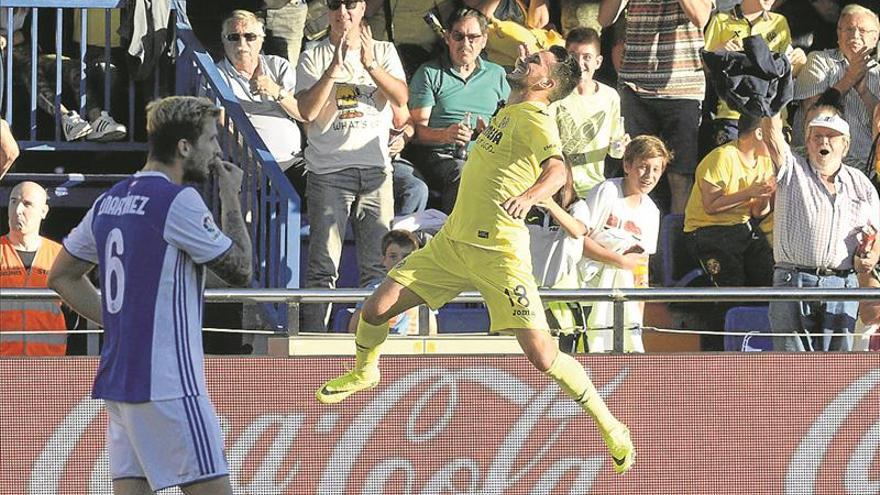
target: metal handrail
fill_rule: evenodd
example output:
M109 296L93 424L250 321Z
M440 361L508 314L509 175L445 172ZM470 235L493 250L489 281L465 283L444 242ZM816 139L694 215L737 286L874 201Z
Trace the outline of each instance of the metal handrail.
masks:
M729 301L745 302L795 300L867 300L880 299L880 288L845 288L835 289L813 288L760 288L745 287L741 288L652 288L630 289L539 289L539 295L543 301L627 302L632 301L659 302L706 302ZM373 293L371 289L206 289L205 302L243 302L310 303L349 303L361 301ZM40 300L59 300L59 295L50 289L0 288L0 298ZM482 296L477 291L466 291L449 302L456 303L484 302Z
M659 302L707 302L728 301L747 302L793 300L880 300L880 288L829 289L821 288L744 288L653 288L629 289L539 289L539 295L543 301L596 301L613 303L614 319L614 348L617 352L623 349L623 304L632 301ZM288 314L293 318L298 314L298 305L307 303L360 302L374 292L369 289L207 289L205 293L205 301L212 302L286 303L292 307ZM48 289L34 289L0 288L0 298L42 300L57 300L59 295ZM457 303L468 302L484 302L479 292L464 292L449 302ZM298 322L292 320L288 325L288 334L298 334Z

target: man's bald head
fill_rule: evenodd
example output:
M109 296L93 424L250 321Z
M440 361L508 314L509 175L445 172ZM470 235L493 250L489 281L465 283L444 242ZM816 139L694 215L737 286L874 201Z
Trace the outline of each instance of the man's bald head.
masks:
M42 221L48 213L47 194L45 189L37 183L29 181L24 181L13 187L10 195L8 216L10 233L24 235L38 235Z
M33 194L35 198L42 198L42 203L47 203L48 196L46 191L43 187L36 183L31 181L23 181L14 186L11 192L11 196L13 196L17 193L26 194Z

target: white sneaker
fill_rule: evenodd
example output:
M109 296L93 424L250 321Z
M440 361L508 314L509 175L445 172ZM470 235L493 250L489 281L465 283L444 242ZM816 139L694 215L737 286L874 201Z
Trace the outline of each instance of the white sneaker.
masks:
M127 133L125 126L118 123L105 111L101 111L101 115L91 123L92 131L86 137L87 140L92 141L106 142L113 141L117 141L125 138Z
M88 135L92 130L91 125L86 121L80 117L78 113L74 111L70 111L67 115L63 115L61 119L64 136L67 141L74 141L82 138Z

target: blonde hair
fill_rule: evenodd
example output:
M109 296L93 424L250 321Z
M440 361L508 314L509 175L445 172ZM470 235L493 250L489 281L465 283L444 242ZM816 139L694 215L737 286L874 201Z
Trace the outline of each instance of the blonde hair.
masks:
M207 122L219 119L220 111L208 98L187 96L172 96L150 102L147 106L147 128L149 152L149 157L168 164L176 158L177 144L182 138L194 143L199 138Z
M233 24L240 22L249 25L254 24L259 27L258 35L265 36L264 24L262 20L250 11L238 9L233 11L223 22L221 32L221 37L225 37L228 33Z
M641 135L634 138L627 146L624 154L623 161L626 164L631 164L637 159L647 159L661 157L664 162L664 168L673 159L674 153L668 149L664 142L658 137L651 135Z

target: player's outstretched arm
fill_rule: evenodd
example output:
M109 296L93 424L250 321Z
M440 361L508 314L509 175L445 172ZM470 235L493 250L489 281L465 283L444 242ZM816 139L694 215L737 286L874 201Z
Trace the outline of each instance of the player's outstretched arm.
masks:
M519 219L524 218L532 207L539 202L550 197L565 185L566 177L565 164L560 157L555 156L546 159L542 164L542 171L535 183L520 195L507 199L501 206L514 218Z
M219 277L228 283L235 286L248 286L252 276L252 261L253 257L251 241L242 214L239 196L243 174L242 170L232 163L226 162L217 162L211 169L217 175L222 213L221 222L221 230L233 241L231 247L223 254L207 263L207 267Z
M68 305L74 310L85 317L101 325L102 321L102 311L100 295L86 275L93 269L93 264L79 259L69 254L66 249L62 249L58 255L49 273L48 286L57 292Z

